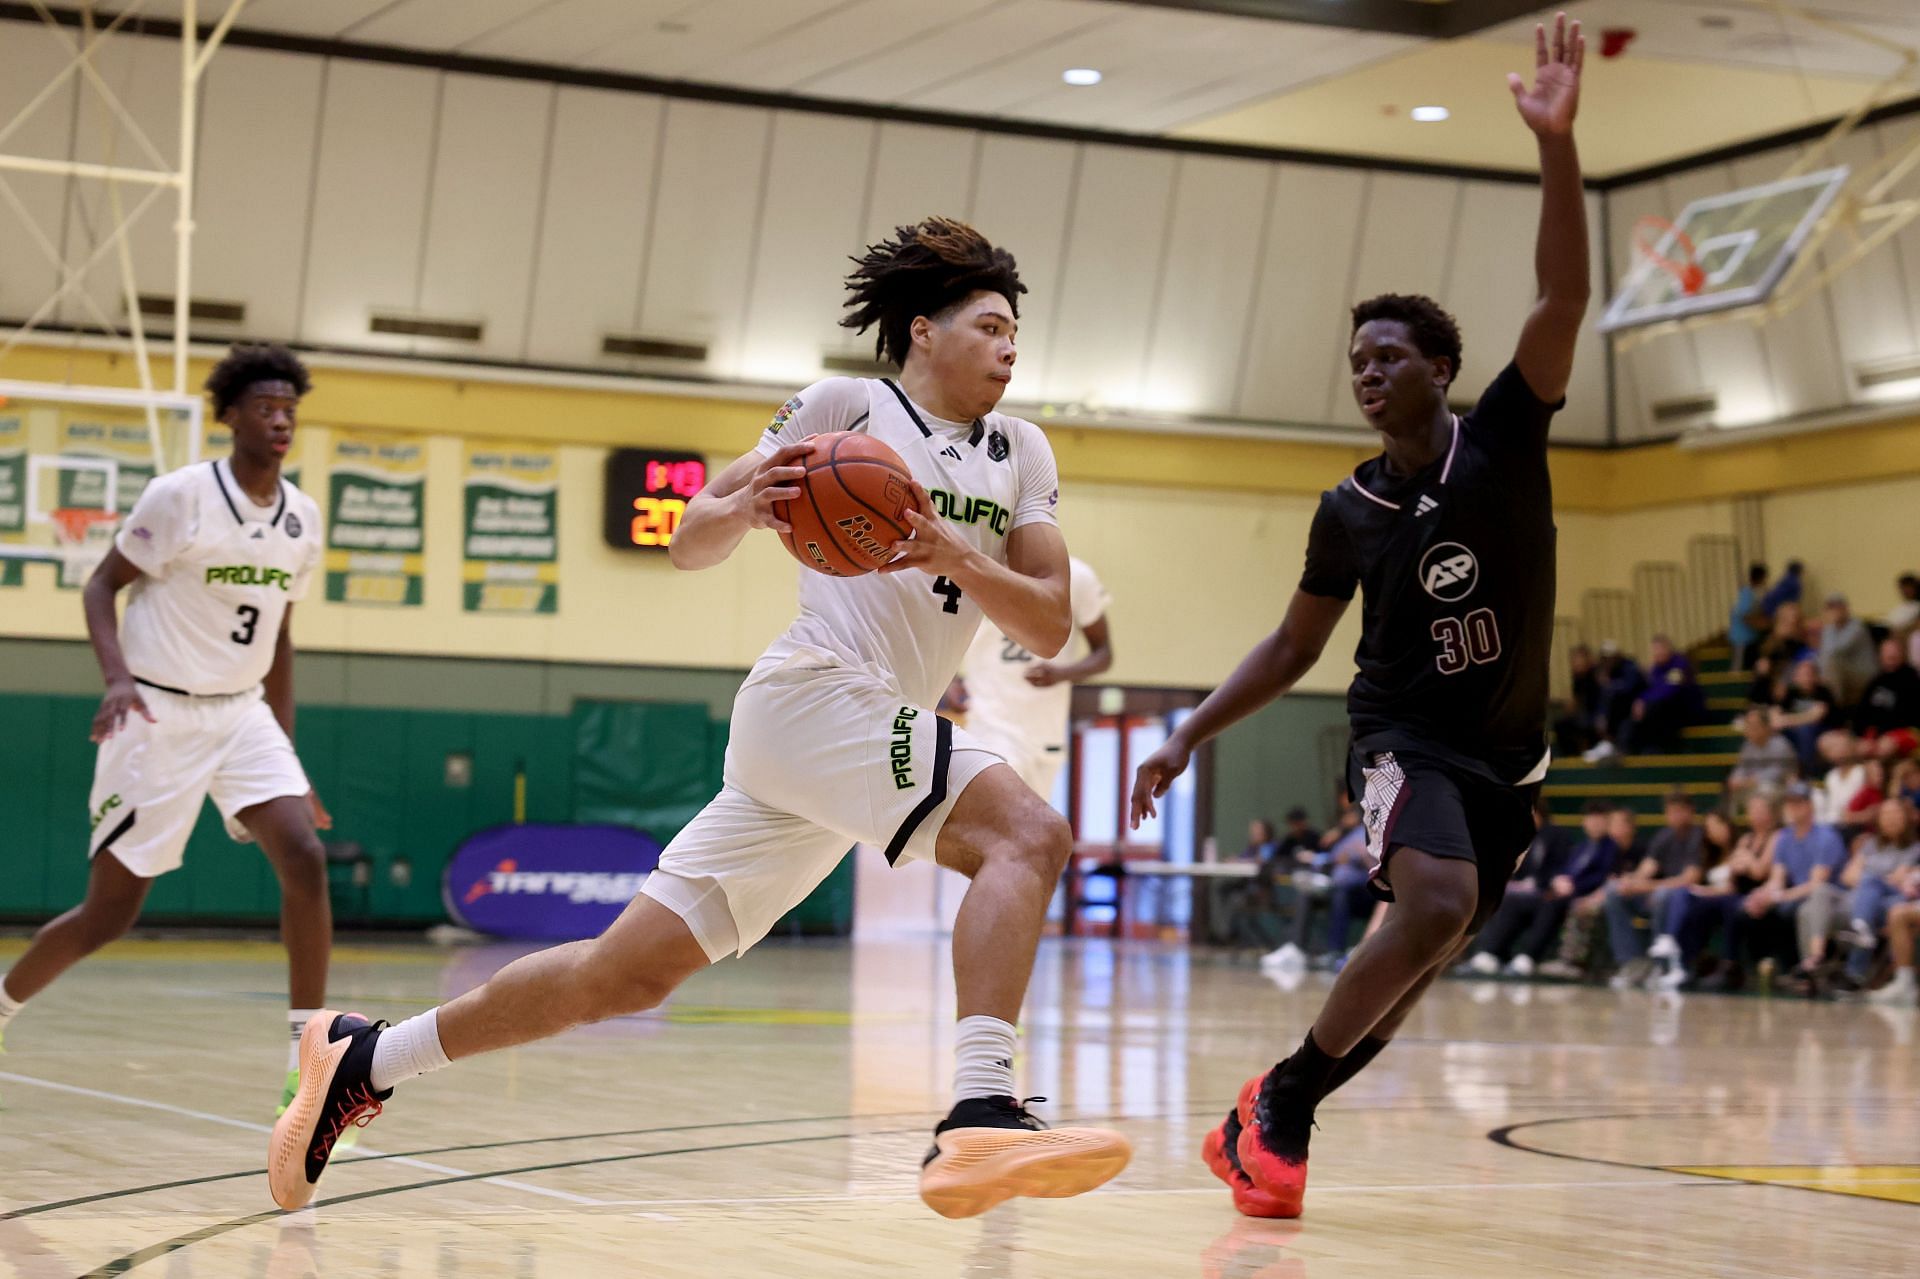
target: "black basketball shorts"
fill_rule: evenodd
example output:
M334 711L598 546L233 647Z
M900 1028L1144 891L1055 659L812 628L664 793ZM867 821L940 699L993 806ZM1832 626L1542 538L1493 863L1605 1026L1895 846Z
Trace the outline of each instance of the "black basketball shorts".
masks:
M1429 757L1397 752L1363 753L1355 749L1349 757L1348 790L1360 806L1374 865L1369 884L1377 898L1393 901L1390 873L1392 853L1407 846L1433 856L1464 859L1478 867L1479 893L1470 931L1476 933L1499 905L1510 880L1536 834L1535 806L1540 784L1505 786Z

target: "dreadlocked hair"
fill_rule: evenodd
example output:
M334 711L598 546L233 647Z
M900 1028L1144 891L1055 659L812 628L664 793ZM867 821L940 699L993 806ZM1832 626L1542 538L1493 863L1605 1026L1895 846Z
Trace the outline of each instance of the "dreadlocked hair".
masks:
M290 350L279 344L235 344L209 374L204 387L212 399L216 418L220 417L242 397L251 386L259 382L282 381L292 384L297 396L304 396L310 389L311 383L306 367Z
M1421 355L1430 360L1444 356L1449 362L1449 385L1459 374L1461 365L1462 339L1456 319L1432 299L1423 295L1383 294L1357 304L1352 311L1353 331L1374 320L1392 320L1404 324Z
M1004 295L1018 317L1018 294L1025 292L1013 256L992 244L970 225L939 216L896 228L892 239L868 247L864 255L851 259L855 265L846 282L850 295L845 305L851 312L840 320L840 325L861 333L877 325L876 357L902 367L911 348L911 324L918 315L938 318L978 290Z

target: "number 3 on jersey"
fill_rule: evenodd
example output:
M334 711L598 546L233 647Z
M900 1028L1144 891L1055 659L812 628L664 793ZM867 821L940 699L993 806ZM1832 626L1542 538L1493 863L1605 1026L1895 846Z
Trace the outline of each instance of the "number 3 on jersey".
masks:
M1437 663L1440 673L1449 675L1461 673L1471 665L1490 663L1499 657L1501 648L1496 615L1488 607L1469 612L1464 618L1440 618L1432 624L1431 633L1440 646Z

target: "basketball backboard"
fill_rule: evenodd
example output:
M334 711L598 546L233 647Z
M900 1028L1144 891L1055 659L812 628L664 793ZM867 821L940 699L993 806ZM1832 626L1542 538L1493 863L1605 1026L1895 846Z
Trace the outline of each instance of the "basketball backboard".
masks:
M1651 218L1635 229L1635 264L1598 325L1604 333L1764 303L1772 296L1847 183L1850 171L1844 165L1693 201L1670 223Z

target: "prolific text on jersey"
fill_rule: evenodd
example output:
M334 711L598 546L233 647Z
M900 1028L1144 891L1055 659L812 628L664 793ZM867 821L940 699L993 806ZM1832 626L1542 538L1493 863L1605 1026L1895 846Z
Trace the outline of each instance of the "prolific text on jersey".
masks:
M290 590L291 576L286 570L252 565L221 565L207 567L205 571L205 583L212 584L277 587L284 592Z

